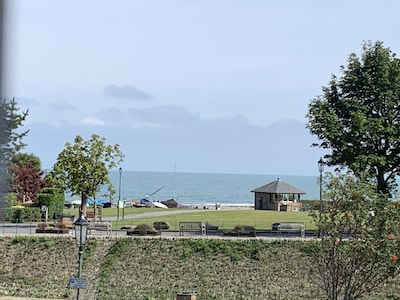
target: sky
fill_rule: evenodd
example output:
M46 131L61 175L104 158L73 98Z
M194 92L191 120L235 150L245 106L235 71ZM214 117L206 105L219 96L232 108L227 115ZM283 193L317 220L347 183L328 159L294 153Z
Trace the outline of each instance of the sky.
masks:
M88 140L93 133L106 138L108 144L119 144L126 158L120 167L128 171L162 171L283 175L318 175L317 160L328 152L311 146L317 139L306 130L308 106L311 100L322 94L322 87L328 84L332 74L340 75L340 66L345 65L351 52L360 55L364 41L381 41L395 53L400 52L400 41L398 37L400 2L395 0L382 1L374 0L333 1L199 0L13 0L8 2L7 23L5 92L8 98L14 97L22 111L28 110L29 114L23 128L29 130L24 151L40 156L43 170L50 170L67 142L72 142L78 134Z

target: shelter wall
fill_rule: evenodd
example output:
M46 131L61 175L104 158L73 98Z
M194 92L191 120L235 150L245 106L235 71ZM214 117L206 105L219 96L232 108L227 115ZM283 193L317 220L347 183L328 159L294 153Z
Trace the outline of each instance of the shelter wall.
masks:
M300 201L300 195L294 194L296 195L290 194L281 194L265 193L255 192L254 197L254 206L255 210L264 210L287 211L289 212L294 211L302 211L302 205Z
M254 206L256 210L276 210L275 207L276 207L277 199L277 195L275 194L257 193L256 191L255 196L255 201Z

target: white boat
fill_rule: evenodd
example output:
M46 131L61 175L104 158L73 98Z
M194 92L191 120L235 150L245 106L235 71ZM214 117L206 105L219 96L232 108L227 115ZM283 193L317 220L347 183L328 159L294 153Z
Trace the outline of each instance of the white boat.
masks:
M164 204L160 202L151 202L153 207L168 209L168 208L169 207Z
M167 208L169 207L164 204L160 202L152 201L149 200L145 198L143 199L141 199L140 203L145 205L146 207L155 208L160 208L169 209Z
M168 206L160 202L153 201L149 200L150 197L154 195L159 191L164 188L164 186L158 189L154 192L149 195L146 195L142 200L141 198L140 203L145 205L146 207L150 207L155 208L153 207L160 208L168 209Z

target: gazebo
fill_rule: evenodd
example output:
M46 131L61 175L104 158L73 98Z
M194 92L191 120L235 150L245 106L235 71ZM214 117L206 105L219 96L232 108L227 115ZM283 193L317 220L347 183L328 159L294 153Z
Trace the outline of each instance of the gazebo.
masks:
M287 211L301 211L302 207L300 200L301 195L306 193L286 183L279 178L274 181L257 188L250 192L254 192L254 206L255 210L264 210Z

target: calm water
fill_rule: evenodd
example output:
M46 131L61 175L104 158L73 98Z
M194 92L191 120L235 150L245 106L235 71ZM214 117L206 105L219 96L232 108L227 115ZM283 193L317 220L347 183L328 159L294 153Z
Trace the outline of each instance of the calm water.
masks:
M149 199L154 201L165 200L173 198L181 205L214 205L218 202L224 205L252 205L254 194L250 191L272 181L280 177L280 179L306 193L302 198L308 200L319 199L319 193L318 176L286 176L264 175L234 174L220 174L165 172L145 172L123 171L121 175L121 200L126 199L126 200L141 199L147 195L151 195ZM109 174L116 193L112 198L117 201L119 194L119 176L118 171L114 171ZM97 199L107 199L108 196L104 196L104 192L100 192Z

